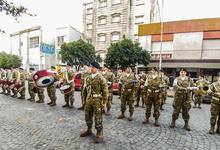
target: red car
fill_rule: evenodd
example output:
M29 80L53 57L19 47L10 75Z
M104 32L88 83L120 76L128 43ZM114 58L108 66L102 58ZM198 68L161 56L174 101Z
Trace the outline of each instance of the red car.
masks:
M77 73L74 78L75 88L75 90L80 90L81 76L82 74L81 73Z
M113 94L118 94L119 84L118 82L114 83L113 84Z

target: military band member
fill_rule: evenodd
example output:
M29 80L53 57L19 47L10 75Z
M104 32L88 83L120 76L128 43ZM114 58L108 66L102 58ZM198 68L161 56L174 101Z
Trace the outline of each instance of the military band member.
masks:
M83 110L85 106L86 100L86 94L82 94L86 92L84 92L85 86L85 81L87 77L91 74L91 68L89 66L85 65L84 64L83 69L84 69L82 74L81 77L80 85L81 95L82 107L78 108L79 110Z
M217 120L217 126L216 133L220 134L220 72L218 75L217 81L211 84L210 89L212 96L210 112L211 112L210 124L211 126L209 130L209 134L213 134L215 129L216 123Z
M205 88L202 86L208 86L206 87L208 92L209 86L207 79L206 81L203 75L199 75L199 80L196 81L196 86L199 88L196 92L195 90L194 100L194 104L193 108L196 108L198 103L198 108L201 109L201 104L205 95L207 94L205 90L204 92L202 88Z
M70 85L71 89L72 90L68 93L63 95L65 96L64 97L66 104L61 107L66 107L73 108L74 98L74 92L75 88L74 85L74 81L73 76L74 78L74 73L72 69L71 68L71 64L67 64L66 68L66 72L64 72L63 86L64 85Z
M17 83L19 83L20 78L20 74L18 70L16 70L18 69L14 67L10 70L12 70L11 82L12 80L14 82L12 86L11 84L11 88L9 87L11 89L12 93L12 97L16 98L17 97L17 93L13 86Z
M160 70L159 75L161 79L161 85L163 86L160 87L161 91L160 97L161 103L160 101L161 106L160 104L160 110L163 110L163 106L165 103L167 96L167 90L169 86L169 78L165 75L163 70Z
M106 64L104 64L103 70L102 74L104 78L105 78L108 84L108 93L109 91L108 95L108 99L106 107L107 107L107 113L105 110L105 115L109 116L110 115L111 115L110 111L111 107L111 105L113 97L113 88L114 78L114 74L111 72Z
M54 84L51 85L47 87L47 92L50 99L50 102L48 103L47 104L51 106L56 106L56 98L57 100L56 93L56 86L55 88ZM51 70L50 71L54 73L54 76L55 80L59 80L59 77L57 73L56 72L56 67L52 66L51 65Z
M156 126L160 126L159 122L160 110L160 100L161 88L160 90L161 82L161 78L158 73L158 71L156 67L152 67L151 69L150 67L150 74L148 75L144 85L147 92L146 106L145 121L144 119L143 124L145 124L149 123L149 119L151 115L151 109L153 105L154 111L153 117L155 118L155 122L154 125Z
M21 96L17 98L19 99L25 99L25 87L26 73L23 68L20 68L19 75L20 79L19 77L18 85L19 84L23 86L19 89L17 89L19 90L15 92L18 92L20 95Z
M86 87L84 91L85 92L87 93L87 98L85 108L85 120L88 128L87 131L84 132L79 135L82 137L84 137L92 134L93 117L94 115L95 121L95 127L97 131L95 142L97 143L101 142L103 138L102 135L102 128L103 130L102 121L102 109L105 105L108 98L108 87L107 83L105 79L98 71L99 68L100 70L100 65L96 62L92 62L91 65L92 65L91 72L92 74L87 77L86 80Z
M36 86L33 79L34 71L36 69L33 68L28 69L30 70L28 76L28 90L30 97L31 98L26 99L30 101L35 101L35 96L36 94L34 93L38 92L34 90L38 90L36 88Z
M139 107L140 98L142 101L142 108L145 108L145 104L146 94L144 93L146 93L144 89L144 84L146 80L147 76L142 70L141 73L139 75L139 80L138 78L139 82L139 86L137 90L137 94L136 105L134 106Z
M132 117L134 112L134 108L135 96L137 89L138 86L137 79L132 71L131 67L127 67L124 74L122 75L120 79L120 83L122 84L121 99L121 113L118 117L118 119L126 118L124 114L126 110L126 105L128 102L129 106L129 111L130 113L128 119L130 121L134 120L133 119Z
M179 115L181 109L182 111L182 117L185 123L184 128L185 130L189 131L191 130L189 126L189 120L190 118L189 111L191 107L191 100L192 98L190 92L191 94L191 88L189 88L194 86L194 82L187 76L187 70L185 69L181 69L180 72L180 76L175 79L173 85L175 94L174 95L173 108L172 121L170 127L173 128L175 127L175 121L178 119Z

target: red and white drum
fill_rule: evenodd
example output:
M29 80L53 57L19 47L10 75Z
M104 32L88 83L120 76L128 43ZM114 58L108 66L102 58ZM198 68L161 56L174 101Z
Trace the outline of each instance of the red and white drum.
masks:
M3 87L6 82L5 80L0 80L0 87Z
M8 83L7 83L10 89L13 89L15 87L16 81L17 80L10 80L12 81L8 81Z
M56 88L60 88L63 84L63 81L56 81L55 83L54 81L54 85Z
M14 88L14 89L16 92L20 92L24 87L24 85L22 84L16 84Z
M67 94L71 92L72 91L72 87L69 85L64 85L60 87L61 93L63 94Z
M39 70L41 71L37 71L33 76L33 78L35 82L38 87L47 87L53 84L55 80L54 76L54 72L51 72L47 70Z

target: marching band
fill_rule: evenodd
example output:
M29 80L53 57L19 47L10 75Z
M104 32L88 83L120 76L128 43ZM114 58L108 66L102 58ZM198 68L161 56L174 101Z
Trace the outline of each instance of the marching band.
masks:
M125 72L118 71L116 75L105 64L102 70L98 63L94 62L89 66L84 65L81 77L81 97L82 105L79 109L85 111L85 118L88 129L79 136L84 137L90 135L92 131L93 116L95 116L95 124L97 131L95 142L99 143L102 139L101 133L102 129L102 113L104 113L108 116L110 116L111 105L113 104L113 82L119 82L119 94L121 102L120 110L121 114L116 118L120 119L125 118L126 104L129 108L129 115L128 120L132 122L135 108L139 106L140 98L142 102L142 107L146 109L143 124L147 124L151 115L152 105L154 110L153 116L155 119L154 126L160 126L159 121L160 111L163 110L167 95L167 90L169 86L169 79L163 70L158 71L156 67L150 68L148 73L141 72L138 76L134 74L130 66L126 67ZM21 99L25 99L25 80L28 81L28 90L30 97L26 100L31 101L36 101L36 103L44 103L44 90L46 87L50 102L48 103L51 107L56 106L56 89L59 88L64 97L65 103L62 107L74 108L74 76L77 74L71 69L71 65L68 63L64 72L52 65L50 70L43 70L37 71L33 68L27 73L21 68L16 68L6 69L0 68L0 82L1 94L9 95L15 98ZM173 83L174 95L172 120L170 125L171 129L175 127L175 123L179 116L180 112L182 112L182 117L185 123L183 128L188 131L191 130L189 123L190 116L189 112L192 100L194 100L194 108L198 106L201 110L201 105L203 97L208 94L212 94L210 126L209 133L213 134L215 130L215 126L217 121L217 128L216 132L220 134L220 121L219 117L220 111L220 73L218 77L218 80L210 85L205 79L203 75L199 75L199 79L195 84L193 81L187 74L188 73L186 69L181 69L178 76ZM38 95L39 100L35 100L36 94Z

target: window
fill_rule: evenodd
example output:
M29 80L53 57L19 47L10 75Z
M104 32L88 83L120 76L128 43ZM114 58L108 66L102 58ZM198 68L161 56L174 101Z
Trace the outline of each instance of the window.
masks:
M140 16L136 16L135 19L135 23L138 24L144 23L144 15Z
M120 32L112 32L111 34L112 36L111 41L119 41L120 39Z
M34 37L30 38L30 48L35 48L39 47L39 37Z
M107 17L105 16L100 16L98 22L100 25L105 24L106 24L107 20Z
M120 4L121 2L121 0L112 0L112 5Z
M100 0L99 7L106 7L107 5L107 1L105 0Z
M106 40L106 34L102 33L98 34L98 41L101 42L105 42Z
M93 8L88 8L87 10L87 14L92 14L93 12Z
M116 23L120 22L120 14L113 14L112 17L112 23Z
M60 46L64 43L64 36L61 36L57 37L57 45Z
M92 24L87 24L87 30L91 30L92 28Z
M144 5L144 0L136 0L136 5Z

